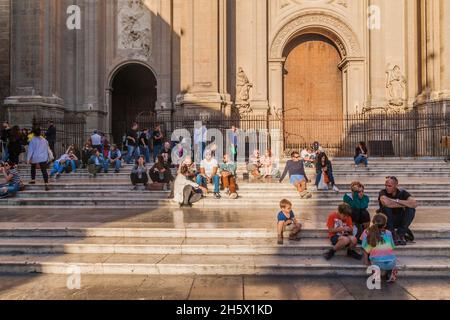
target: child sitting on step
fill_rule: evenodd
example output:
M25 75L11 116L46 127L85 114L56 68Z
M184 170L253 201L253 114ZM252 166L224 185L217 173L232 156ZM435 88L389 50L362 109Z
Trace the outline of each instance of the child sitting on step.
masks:
M278 236L278 244L281 245L283 244L283 233L287 226L292 227L292 229L289 236L289 240L296 241L301 240L297 236L301 230L302 226L298 220L295 216L292 210L292 204L288 199L284 199L280 201L280 206L281 210L278 214L278 222L277 226Z
M392 234L389 230L386 230L387 218L384 214L376 214L373 218L371 226L363 232L361 238L364 251L364 261L367 266L374 265L378 266L382 272L386 274L387 282L396 282L398 271L396 265L396 257L393 251L395 247Z
M334 256L336 252L343 249L347 249L347 256L360 260L362 259L362 255L361 255L353 249L357 246L357 240L353 233L353 225L351 216L352 212L351 207L346 203L341 203L338 207L338 212L332 212L329 216L327 221L327 225L329 234L330 241L333 246L329 251L324 254L325 260L330 260Z

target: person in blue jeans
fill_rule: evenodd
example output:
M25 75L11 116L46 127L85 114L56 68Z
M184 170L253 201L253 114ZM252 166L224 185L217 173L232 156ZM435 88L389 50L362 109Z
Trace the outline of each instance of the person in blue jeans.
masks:
M88 167L88 171L91 176L95 178L96 177L98 173L100 173L103 168L104 171L104 165L105 161L104 157L100 152L98 149L94 149L94 153L91 157L88 162L89 163Z
M135 159L139 158L140 154L139 144L138 137L139 139L138 132L138 124L134 122L131 128L127 133L127 149L128 147L126 159L127 164L132 164Z
M399 183L397 177L391 176L386 178L385 189L380 191L379 196L380 212L384 213L388 219L387 224L387 228L393 235L395 244L403 246L406 245L406 236L408 235L412 236L412 233L409 227L412 223L415 217L416 209L418 206L417 202L410 193L405 190L398 187Z
M206 188L208 183L212 183L214 186L214 195L215 199L221 199L220 190L220 177L218 174L218 168L219 168L217 160L213 158L210 152L206 150L205 155L205 159L202 160L200 166L200 172L197 176L196 180L197 184Z
M139 145L141 156L142 154L145 158L146 163L150 163L150 158L149 139L149 131L146 127L140 135L139 140Z
M2 162L0 165L0 175L2 174L5 179L5 183L0 185L0 198L8 197L13 196L20 190L20 183L21 179L16 166L13 162Z
M63 171L65 171L68 166L71 166L72 170L72 173L76 173L76 162L78 159L74 154L72 150L71 150L67 153L62 155L59 159L55 161L49 177L53 177L56 173L56 179L60 176Z
M156 163L157 156L160 154L163 147L163 142L164 136L162 132L161 127L159 124L157 124L151 136L153 144L153 161Z
M356 167L360 165L362 162L367 168L368 164L368 150L365 142L359 142L357 146L356 146L354 159L355 165Z
M122 155L120 151L117 146L118 145L113 144L111 147L110 151L108 153L108 157L104 162L104 173L108 173L110 165L111 166L113 166L115 170L115 173L119 173L122 166L122 160L121 162Z

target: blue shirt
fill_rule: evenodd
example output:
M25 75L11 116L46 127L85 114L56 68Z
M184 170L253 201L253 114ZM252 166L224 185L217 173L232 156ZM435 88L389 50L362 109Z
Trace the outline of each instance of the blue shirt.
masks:
M35 137L30 141L28 149L27 160L34 164L46 162L48 162L49 158L48 151L48 144L47 140L41 137Z
M281 210L278 214L278 222L282 222L280 221L287 222L285 221L289 220L293 221L295 218L295 216L293 212L294 211L290 211L289 218L287 217L286 216Z

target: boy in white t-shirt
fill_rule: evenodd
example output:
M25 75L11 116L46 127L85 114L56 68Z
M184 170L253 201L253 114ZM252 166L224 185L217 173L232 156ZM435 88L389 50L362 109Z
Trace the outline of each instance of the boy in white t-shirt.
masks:
M213 183L214 187L214 196L217 200L221 198L220 191L220 176L216 173L218 173L218 163L216 159L214 159L208 150L205 154L205 159L202 160L200 166L200 172L197 176L196 180L197 184L206 188L208 183Z

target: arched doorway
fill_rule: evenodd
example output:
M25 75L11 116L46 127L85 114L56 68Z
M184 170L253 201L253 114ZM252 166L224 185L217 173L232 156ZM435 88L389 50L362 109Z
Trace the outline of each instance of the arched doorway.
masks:
M112 108L111 125L112 135L115 143L121 143L123 135L137 117L149 117L155 112L155 105L157 98L157 81L155 76L151 70L145 66L135 63L122 66L115 74L112 81Z
M284 67L283 83L285 147L289 149L298 149L308 145L317 140L324 146L330 149L338 148L343 128L343 86L342 73L338 66L342 59L338 50L333 42L326 37L318 34L305 34L296 38L288 44L284 51L286 59Z

